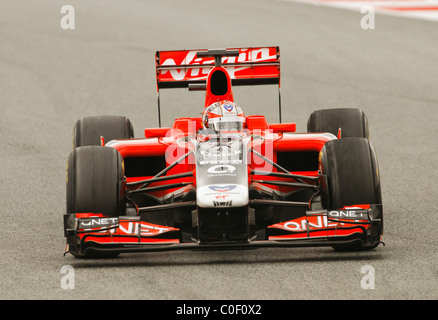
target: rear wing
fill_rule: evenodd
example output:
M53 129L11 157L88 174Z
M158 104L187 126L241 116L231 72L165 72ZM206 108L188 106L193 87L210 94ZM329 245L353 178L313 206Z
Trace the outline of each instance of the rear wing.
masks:
M202 90L206 88L207 78L212 68L219 67L224 68L228 74L232 86L257 85L278 85L279 103L279 120L281 124L281 101L280 78L280 50L278 46L270 46L266 47L252 47L221 49L182 50L156 51L156 72L158 107L158 117L159 127L161 127L160 94L160 89L175 88L189 88L189 90Z
M273 46L269 47L259 47L237 48L226 49L225 51L234 52L238 52L238 54L221 57L221 65L228 71L233 86L246 85L258 85L271 84L280 85L280 51L278 46ZM190 84L201 84L205 83L208 73L215 65L215 57L211 56L205 56L197 53L211 52L215 50L209 50L204 49L200 50L156 51L156 68L157 90L165 88L188 88Z

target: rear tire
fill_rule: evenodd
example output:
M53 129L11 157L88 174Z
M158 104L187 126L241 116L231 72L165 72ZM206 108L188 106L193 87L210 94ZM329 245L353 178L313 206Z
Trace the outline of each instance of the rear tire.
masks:
M341 134L342 138L353 137L358 137L369 138L368 120L365 114L362 110L351 108L339 108L335 109L326 109L314 111L309 117L307 125L307 130L309 133L324 132L330 132L337 137L339 128L341 128Z
M128 118L121 116L92 116L79 119L76 123L73 130L73 149L82 146L101 145L101 135L104 139L105 143L115 139L130 139L134 138L134 130L131 122Z
M342 139L335 139L327 142L322 149L320 156L320 167L321 173L327 177L321 188L322 193L321 196L323 207L330 210L342 209L344 206L366 204L381 204L381 192L378 165L375 155L374 149L369 141L364 138L344 138ZM335 249L344 250L354 250L371 249L378 245L370 247L364 247L361 245L354 245L347 247L335 247ZM383 226L379 233L383 233Z

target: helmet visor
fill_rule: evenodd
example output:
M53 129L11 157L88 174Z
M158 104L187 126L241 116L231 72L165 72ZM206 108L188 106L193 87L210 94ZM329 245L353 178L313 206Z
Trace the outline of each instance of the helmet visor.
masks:
M246 120L242 117L234 116L236 117L224 117L214 118L209 120L209 124L210 128L212 128L216 131L235 131L242 130L244 127L244 120Z

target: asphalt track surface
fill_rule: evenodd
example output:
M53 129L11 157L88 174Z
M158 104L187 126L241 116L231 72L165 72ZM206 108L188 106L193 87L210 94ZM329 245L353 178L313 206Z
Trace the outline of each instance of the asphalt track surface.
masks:
M377 15L375 30L361 30L360 25L361 13L332 8L272 0L217 1L75 0L67 2L75 8L76 30L63 30L60 26L62 1L0 0L0 23L0 299L271 299L438 299L437 241L438 103L438 24L434 22ZM338 107L361 107L369 117L371 137L379 157L385 213L385 245L366 253L338 253L329 248L304 248L225 251L183 251L122 255L114 260L79 260L69 255L65 256L62 218L65 208L65 179L66 159L72 148L71 139L73 125L81 116L103 114L127 115L132 121L138 137L142 137L144 127L157 127L154 56L155 50L253 46L280 45L281 52L283 120L297 122L297 131L305 132L308 115L315 109ZM197 116L202 110L204 95L183 90L162 91L163 125L169 125L177 116ZM235 89L235 98L248 114L266 114L270 122L277 122L277 92L275 87ZM61 268L70 264L75 270L75 289L63 289ZM374 268L375 289L364 289L361 285L364 265Z

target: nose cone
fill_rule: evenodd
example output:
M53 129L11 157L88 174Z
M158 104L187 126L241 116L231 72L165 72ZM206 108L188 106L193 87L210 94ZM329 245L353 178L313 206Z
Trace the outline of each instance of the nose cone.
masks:
M243 185L231 184L212 184L210 185L199 186L197 189L197 206L204 208L231 207L242 207L247 205L249 199L248 190L248 186Z

